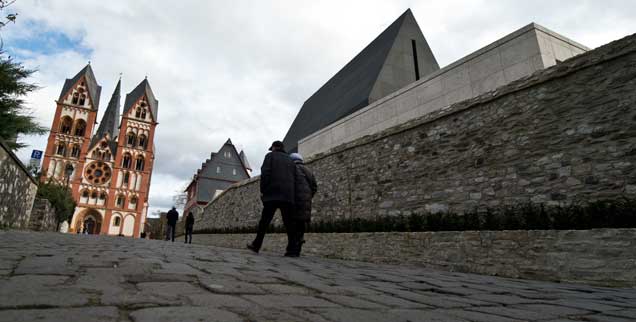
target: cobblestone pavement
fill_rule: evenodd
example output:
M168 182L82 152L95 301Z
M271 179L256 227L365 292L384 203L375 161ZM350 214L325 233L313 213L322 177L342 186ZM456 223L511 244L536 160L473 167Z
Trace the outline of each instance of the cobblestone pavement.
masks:
M114 237L7 231L0 232L0 321L320 321L503 321L636 321L636 289L616 289L522 280L437 271L420 268L382 265L307 257L286 258L276 254L254 255L246 251L165 242Z

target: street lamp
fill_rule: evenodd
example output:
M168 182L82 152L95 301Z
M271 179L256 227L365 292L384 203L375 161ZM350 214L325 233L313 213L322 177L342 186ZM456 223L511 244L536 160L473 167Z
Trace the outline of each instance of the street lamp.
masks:
M72 164L68 163L65 168L66 184L67 189L69 187L69 183L70 177L72 174L74 170L74 168Z

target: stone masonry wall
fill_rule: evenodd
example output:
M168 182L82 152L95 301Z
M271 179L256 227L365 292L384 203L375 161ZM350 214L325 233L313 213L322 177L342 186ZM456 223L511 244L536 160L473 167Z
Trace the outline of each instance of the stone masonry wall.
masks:
M598 229L574 231L491 231L388 233L318 234L306 234L305 238L307 242L303 250L304 255L382 263L407 264L454 271L503 276L508 277L614 286L636 286L636 229ZM194 243L242 249L255 235L232 234L200 234L193 237ZM266 236L263 250L283 254L286 243L286 234L271 234Z
M28 228L32 208L37 190L37 183L28 173L24 166L8 147L3 144L0 139L0 226L14 228Z
M30 218L29 225L29 230L40 231L57 231L57 221L55 211L55 209L47 199L36 198L34 202L33 207Z
M324 220L445 211L462 212L479 208L526 202L554 204L606 198L636 197L636 34L580 55L485 94L378 133L335 148L306 162L318 179L319 191L314 200L314 220ZM231 187L207 206L195 229L254 226L259 218L261 207L258 190L258 177Z

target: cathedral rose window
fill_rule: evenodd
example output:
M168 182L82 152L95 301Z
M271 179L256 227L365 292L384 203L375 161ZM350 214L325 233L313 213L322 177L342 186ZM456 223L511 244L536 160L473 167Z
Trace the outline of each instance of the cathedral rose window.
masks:
M95 184L99 185L104 184L110 179L112 172L110 168L107 163L101 162L91 162L85 171L84 177L89 181Z

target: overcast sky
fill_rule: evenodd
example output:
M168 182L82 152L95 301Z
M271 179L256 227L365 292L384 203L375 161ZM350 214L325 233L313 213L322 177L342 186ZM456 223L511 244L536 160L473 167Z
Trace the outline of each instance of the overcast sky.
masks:
M175 191L182 189L211 152L216 152L229 137L239 149L244 149L251 164L257 172L272 140L282 139L304 101L407 9L411 8L439 64L443 67L530 23L534 22L592 48L636 32L636 1L494 1L344 1L254 1L64 0L47 1L19 0L6 13L19 12L17 22L1 29L5 51L29 67L38 69L32 80L43 87L26 99L32 112L43 125L50 127L58 97L65 79L73 76L90 60L98 82L102 87L99 121L121 72L122 91L128 93L147 75L159 103L159 124L155 135L156 160L150 193L151 212L170 208ZM28 160L31 149L45 150L47 136L21 138L29 147L19 151L20 159Z

